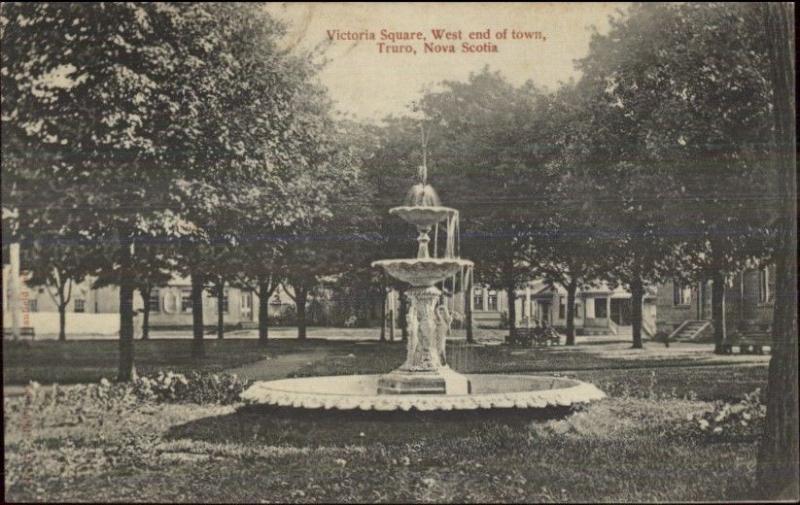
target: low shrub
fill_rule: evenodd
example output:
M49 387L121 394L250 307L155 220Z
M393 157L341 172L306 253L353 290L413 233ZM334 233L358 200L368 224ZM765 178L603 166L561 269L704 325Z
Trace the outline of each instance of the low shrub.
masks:
M281 307L281 309L277 314L269 316L269 324L272 326L293 326L297 324L297 315L295 305L290 305L285 307Z
M714 402L712 409L701 413L689 414L687 418L690 430L696 435L720 439L743 438L752 438L757 437L763 432L763 423L766 416L766 407L762 402L760 388L745 395L744 399L735 403L719 401Z
M55 384L48 386L42 386L33 381L26 387L25 395L5 399L4 406L7 412L11 413L23 411L36 412L58 409L65 412L79 421L87 416L91 417L102 412L118 411L133 408L138 404L147 402L162 403L229 404L238 402L241 393L250 383L234 374L202 372L191 372L186 375L169 371L140 377L130 383L116 383L103 379L98 383L62 386Z
M238 402L240 393L248 386L248 382L234 374L201 372L193 371L185 375L168 371L152 375L148 375L137 378L132 384L133 391L139 399L165 403L230 404Z
M509 316L507 311L503 311L500 315L500 321L498 325L499 330L500 329L509 329L510 325L509 320Z
M646 380L642 380L638 382L632 381L602 381L597 383L598 387L611 397L626 399L667 400L684 400L693 401L697 400L697 395L693 390L683 394L679 394L676 387L672 387L668 389L659 385L657 375L655 371L651 371L647 376Z

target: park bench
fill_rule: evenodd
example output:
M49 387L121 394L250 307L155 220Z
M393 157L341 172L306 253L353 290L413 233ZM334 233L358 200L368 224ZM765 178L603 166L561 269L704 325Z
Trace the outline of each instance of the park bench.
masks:
M528 328L524 327L514 329L509 336L506 336L506 343L510 345L522 345L530 347L534 345L540 346L545 345L560 345L560 339L558 334L553 328Z
M763 354L763 347L771 347L771 336L768 334L754 334L750 335L734 335L722 343L722 353L727 354L733 354L733 347L739 347L739 354Z
M20 337L28 337L35 338L35 331L33 327L25 326L20 328ZM13 337L13 334L10 328L3 328L3 336Z

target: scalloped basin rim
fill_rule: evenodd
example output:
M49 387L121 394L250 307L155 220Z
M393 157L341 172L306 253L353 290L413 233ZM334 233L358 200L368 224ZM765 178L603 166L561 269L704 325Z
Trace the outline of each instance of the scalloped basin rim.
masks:
M310 377L256 382L240 395L242 400L250 404L263 404L303 408L382 410L464 410L499 408L543 408L585 403L605 398L605 394L592 384L562 377L543 376L489 374L465 374L472 385L472 393L464 395L422 394L377 395L377 385L380 375L357 375Z
M448 214L453 214L458 213L458 210L454 208L443 206L432 206L417 205L413 206L399 206L388 209L390 214L394 214L402 212L416 212Z
M427 227L431 226L459 212L455 208L439 206L400 206L389 209L390 215L396 215L407 222L418 226Z
M390 259L378 260L371 263L372 267L401 266L413 267L425 264L441 266L451 264L461 266L474 266L473 262L469 260L458 258L400 258L396 259Z
M393 277L414 286L431 286L449 277L465 267L470 267L474 264L470 261L454 258L419 258L415 259L389 259L372 262L372 267L380 267Z

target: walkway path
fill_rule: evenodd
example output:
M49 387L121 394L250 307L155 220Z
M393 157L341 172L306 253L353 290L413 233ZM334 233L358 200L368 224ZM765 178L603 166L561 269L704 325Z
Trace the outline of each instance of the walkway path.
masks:
M226 370L226 372L235 374L241 377L252 380L272 380L286 378L292 373L304 367L327 357L330 351L323 349L316 349L310 352L293 353L282 355L276 358L268 358L257 362Z

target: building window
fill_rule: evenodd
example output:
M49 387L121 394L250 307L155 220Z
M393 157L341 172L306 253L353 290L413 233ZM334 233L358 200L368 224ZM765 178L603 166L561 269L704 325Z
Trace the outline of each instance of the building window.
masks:
M673 303L675 306L684 305L691 305L691 286L685 286L680 283L676 281L673 281Z
M488 310L493 311L498 310L498 296L496 290L489 290L487 298L488 306Z
M75 299L74 302L74 312L77 313L84 313L85 311L85 300L83 299Z
M765 303L769 302L769 278L768 269L764 268L764 269L759 270L759 303Z
M582 317L581 314L581 305L577 303L576 302L574 309L574 316L576 319L580 319Z
M159 290L154 288L155 289L151 289L148 301L149 312L160 312L160 301Z
M245 319L249 320L252 314L252 306L253 298L252 293L248 291L241 294L241 316Z
M473 292L473 307L477 310L483 310L483 289L478 289Z
M560 297L559 310L559 319L566 319L566 304L563 298L564 297Z
M181 291L181 311L185 313L192 313L192 306L191 289L185 289Z
M28 302L28 311L31 312L38 312L38 300L34 299L29 299Z
M594 302L595 308L595 318L604 318L608 317L607 310L607 298L595 298Z

